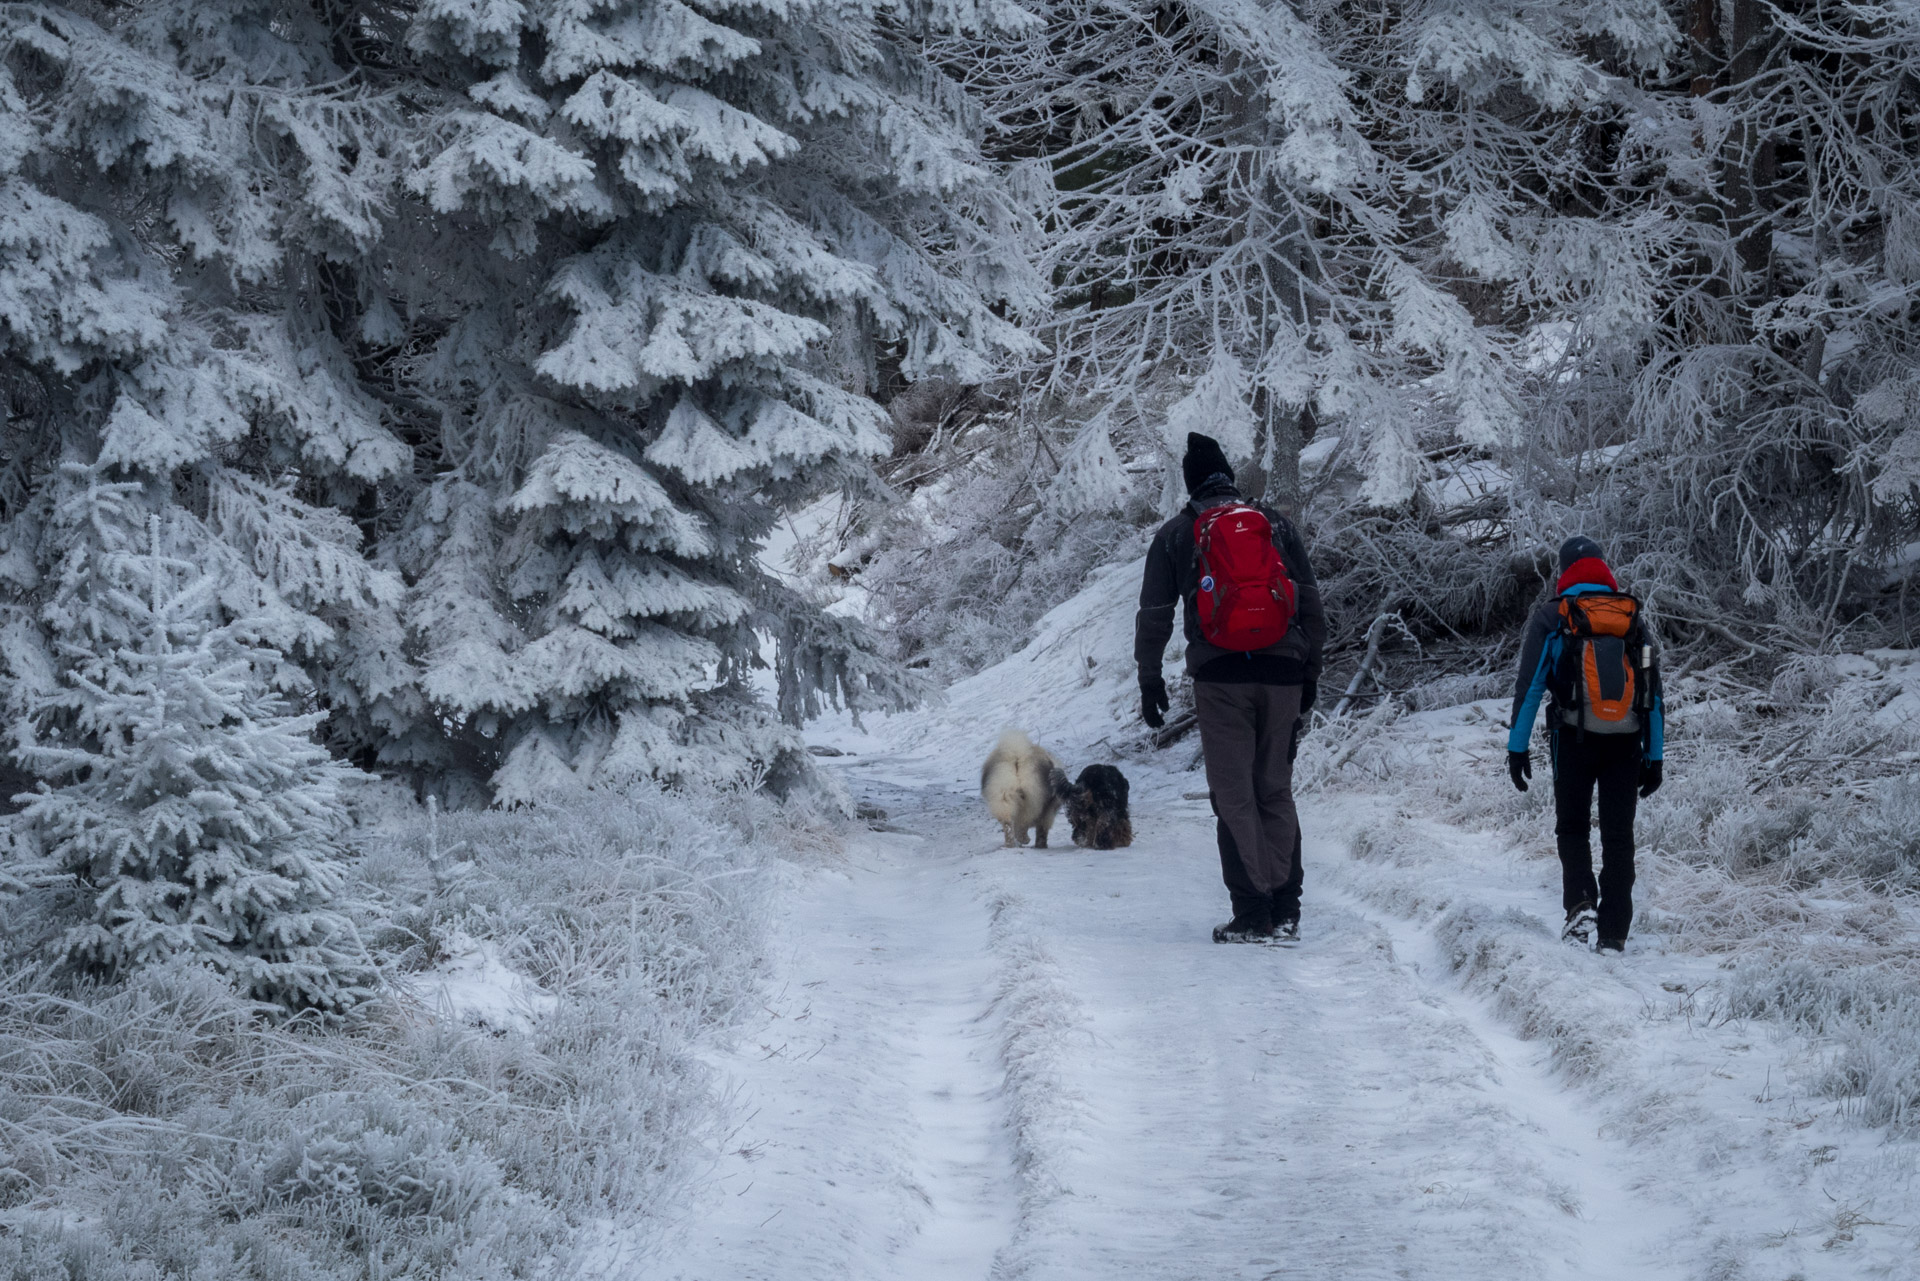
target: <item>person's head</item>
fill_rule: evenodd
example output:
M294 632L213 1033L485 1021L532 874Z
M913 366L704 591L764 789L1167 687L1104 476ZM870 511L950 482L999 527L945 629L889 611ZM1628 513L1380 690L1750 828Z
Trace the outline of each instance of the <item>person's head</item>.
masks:
M1572 587L1583 585L1603 587L1610 591L1618 589L1614 575L1605 560L1602 548L1596 541L1582 534L1570 538L1562 545L1558 556L1560 572L1555 588L1556 593L1564 593Z
M1564 573L1580 560L1587 559L1605 560L1603 550L1596 541L1584 535L1575 535L1564 542L1558 554L1559 570Z
M1197 433L1188 433L1186 452L1182 462L1183 478L1190 497L1197 496L1204 491L1233 485L1234 473L1219 443L1211 437Z

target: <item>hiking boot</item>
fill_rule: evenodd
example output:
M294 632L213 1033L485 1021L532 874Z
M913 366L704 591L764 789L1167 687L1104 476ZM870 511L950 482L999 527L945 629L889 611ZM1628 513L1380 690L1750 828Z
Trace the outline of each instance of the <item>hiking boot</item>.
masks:
M1624 953L1625 939L1603 939L1597 941L1596 951L1603 952Z
M1592 944L1598 916L1591 904L1582 903L1569 912L1561 936L1563 942L1578 944L1584 947Z
M1295 917L1280 920L1275 927L1271 940L1275 944L1281 946L1292 946L1299 942L1299 919Z
M1236 915L1230 922L1214 927L1212 936L1215 943L1265 943L1275 936L1274 926L1269 918Z

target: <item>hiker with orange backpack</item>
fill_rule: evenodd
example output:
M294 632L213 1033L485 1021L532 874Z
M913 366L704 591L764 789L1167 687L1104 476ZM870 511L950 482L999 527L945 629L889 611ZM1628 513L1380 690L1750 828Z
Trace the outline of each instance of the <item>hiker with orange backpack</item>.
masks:
M1547 730L1554 783L1557 846L1563 873L1564 941L1622 952L1631 926L1634 873L1634 824L1637 800L1655 793L1663 781L1663 705L1656 642L1639 600L1620 590L1597 542L1577 535L1561 546L1555 597L1541 605L1529 620L1521 650L1508 746L1510 778L1525 793L1532 773L1529 745L1543 694L1549 701ZM1603 865L1596 879L1591 858L1590 819L1597 793Z
M1291 791L1293 750L1316 697L1325 631L1324 613L1304 543L1292 523L1271 507L1243 502L1227 459L1215 439L1190 433L1181 470L1191 501L1154 535L1147 557L1136 622L1135 652L1146 724L1158 729L1171 702L1161 668L1177 601L1182 606L1187 668L1193 680L1196 713L1225 881L1232 899L1233 919L1212 931L1215 942L1290 943L1298 939L1300 892L1298 820Z

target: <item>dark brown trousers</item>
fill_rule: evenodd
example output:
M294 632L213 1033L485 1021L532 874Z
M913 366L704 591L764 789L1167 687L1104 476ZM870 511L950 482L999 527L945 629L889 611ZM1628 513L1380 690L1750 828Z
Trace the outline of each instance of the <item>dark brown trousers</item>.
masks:
M1273 895L1291 880L1298 823L1291 787L1290 739L1300 710L1301 685L1248 684L1195 681L1194 694L1207 778L1218 820L1231 835L1251 888L1261 895Z

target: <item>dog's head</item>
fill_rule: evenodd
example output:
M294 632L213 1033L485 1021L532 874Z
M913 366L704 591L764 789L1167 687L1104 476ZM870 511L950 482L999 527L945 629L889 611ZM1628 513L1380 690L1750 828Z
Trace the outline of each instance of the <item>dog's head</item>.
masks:
M1081 847L1107 850L1129 846L1133 840L1128 810L1128 781L1118 769L1109 765L1094 765L1086 768L1077 780L1066 789L1063 796L1075 844Z

